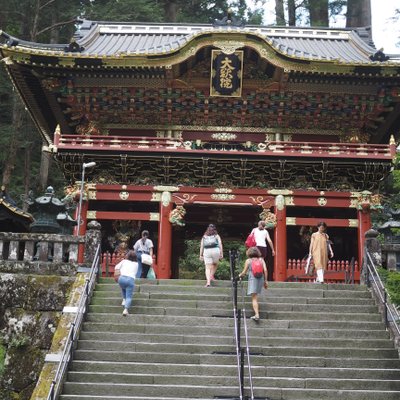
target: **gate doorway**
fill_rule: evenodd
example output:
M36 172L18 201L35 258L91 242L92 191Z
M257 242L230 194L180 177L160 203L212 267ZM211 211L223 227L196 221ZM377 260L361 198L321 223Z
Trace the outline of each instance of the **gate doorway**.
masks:
M196 257L198 258L198 250L201 239L207 227L211 223L216 225L218 233L221 237L224 247L224 256L225 260L229 260L229 247L228 243L233 242L237 245L243 245L247 236L254 227L257 226L262 211L262 207L253 205L228 205L193 204L185 206L186 211L184 227L174 227L172 245L172 278L180 278L179 264L182 266L183 259L187 253L187 241L195 241L198 245L195 251L197 251ZM272 240L273 238L273 230L268 230Z

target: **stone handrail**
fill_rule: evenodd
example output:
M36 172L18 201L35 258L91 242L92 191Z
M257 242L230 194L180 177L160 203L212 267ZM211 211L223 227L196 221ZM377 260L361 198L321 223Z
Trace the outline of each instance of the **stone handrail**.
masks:
M85 238L76 236L62 234L26 233L8 233L0 232L0 260L11 261L26 261L57 262L78 263L78 245L85 242Z

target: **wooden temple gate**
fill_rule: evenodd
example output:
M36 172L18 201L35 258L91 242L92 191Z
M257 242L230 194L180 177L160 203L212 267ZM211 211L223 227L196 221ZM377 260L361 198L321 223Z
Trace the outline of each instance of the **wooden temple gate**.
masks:
M254 207L254 213L240 225L242 239L255 224L261 211L273 213L273 239L275 243L274 280L281 281L302 275L302 259L308 249L298 232L308 230L322 220L326 222L335 246L335 257L331 269L346 269L352 258L360 265L365 232L370 228L370 212L380 207L379 194L381 184L391 171L396 153L395 139L400 127L400 65L372 46L369 29L305 28L236 25L226 19L216 24L158 24L105 22L81 20L79 29L69 44L47 44L27 42L0 31L0 52L8 73L31 115L43 139L43 150L52 155L61 168L76 202L84 164L95 162L97 167L87 170L80 234L84 233L87 221L97 219L107 232L113 224L133 221L135 232L148 227L156 243L158 278L176 277L172 268L176 260L177 226L191 223L189 210L204 207L234 210L238 216L245 208Z
M167 279L172 277L172 253L174 246L174 226L182 226L191 221L185 221L186 208L198 205L213 207L234 208L239 211L245 207L254 207L256 215L252 221L248 221L247 229L237 237L242 237L250 231L260 217L266 219L268 227L273 230L272 236L275 245L274 270L274 280L283 281L290 279L304 279L304 262L301 257L293 258L289 256L291 243L301 238L290 236L288 230L295 227L298 232L304 227L310 229L322 220L326 222L329 228L339 230L339 236L342 228L350 230L351 242L351 250L341 254L341 258L336 258L329 263L330 279L337 281L344 280L345 273L350 271L352 258L355 272L355 280L359 281L359 266L361 265L364 234L371 226L370 217L371 209L377 200L368 192L361 193L351 192L331 192L265 189L197 188L181 186L142 186L89 184L87 188L87 200L83 201L82 213L85 223L81 224L79 235L85 234L86 222L91 220L106 221L139 221L157 227L153 235L157 237L155 267L158 278ZM117 259L107 258L104 262L104 268L111 272ZM115 211L101 209L102 202L117 204ZM304 214L305 208L318 217L292 216L298 214ZM126 211L142 205L153 211ZM343 218L330 218L332 209L342 214ZM303 251L308 251L307 244Z

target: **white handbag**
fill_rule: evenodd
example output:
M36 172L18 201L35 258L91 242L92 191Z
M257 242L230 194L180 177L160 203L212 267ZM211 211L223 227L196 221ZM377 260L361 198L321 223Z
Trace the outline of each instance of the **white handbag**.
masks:
M311 263L312 259L312 255L309 255L306 262L305 269L305 274L310 275L312 275L314 271L314 267Z
M153 262L153 259L151 255L143 253L141 256L141 257L142 264L149 265L147 266L152 266Z

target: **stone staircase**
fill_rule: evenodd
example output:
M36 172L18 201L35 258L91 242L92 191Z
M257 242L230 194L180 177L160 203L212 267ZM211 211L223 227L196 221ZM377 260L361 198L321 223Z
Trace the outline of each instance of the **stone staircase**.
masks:
M203 281L174 280L138 282L131 314L123 318L118 285L110 278L103 278L97 286L60 399L64 400L81 399L99 400L103 399L136 400L238 398L238 384L231 301L230 282L216 282L215 287L205 289ZM379 313L367 289L363 286L339 285L321 285L305 283L270 283L270 288L261 295L261 321L248 320L252 361L252 370L255 399L318 400L400 400L400 365L399 354L386 332ZM245 297L247 316L252 315L249 298ZM238 302L241 306L241 290Z

